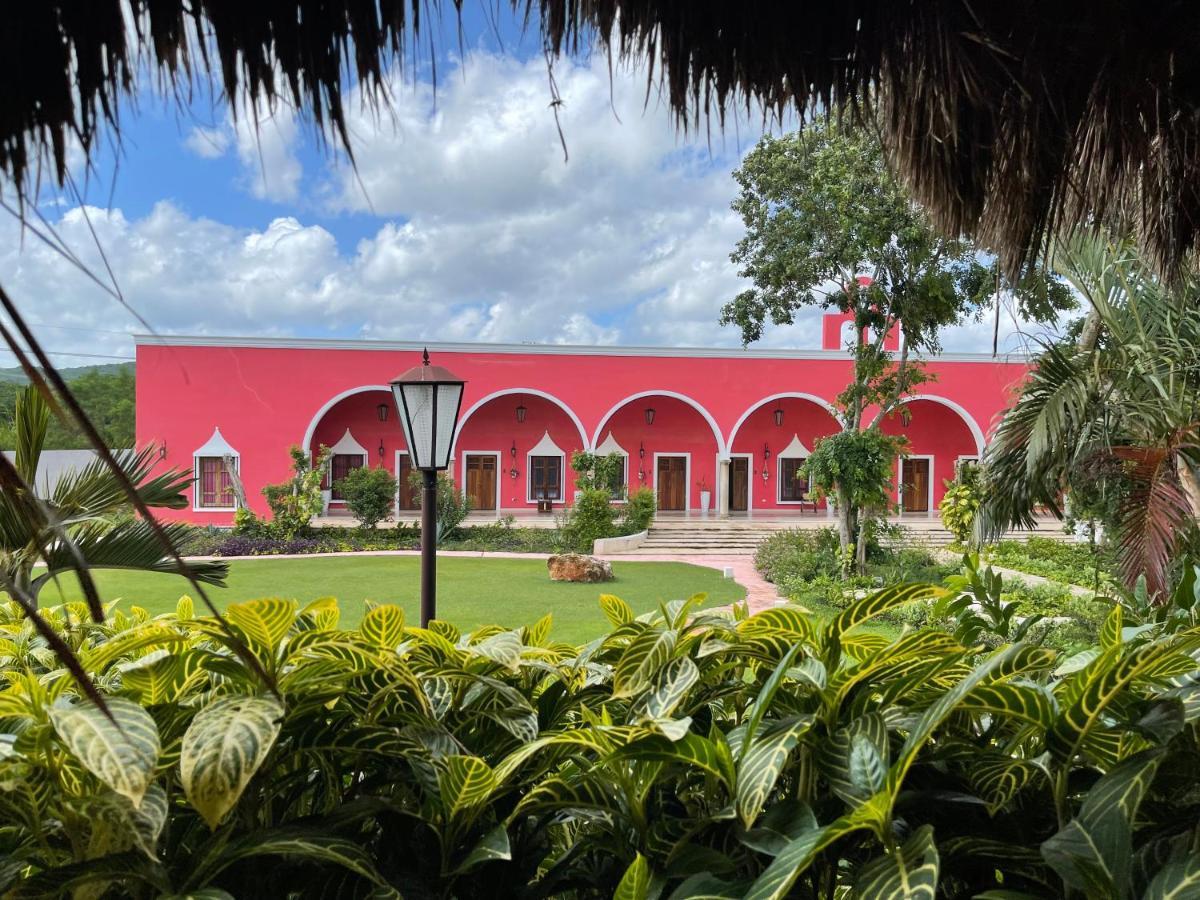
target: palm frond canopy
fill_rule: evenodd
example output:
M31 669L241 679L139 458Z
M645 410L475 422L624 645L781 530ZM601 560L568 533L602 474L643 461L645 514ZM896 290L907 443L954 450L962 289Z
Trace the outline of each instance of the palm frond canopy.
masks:
M803 0L772 4L718 0L509 0L517 13L537 22L552 55L601 45L620 58L642 61L685 129L724 115L731 106L759 104L768 112L834 110L876 114L897 167L947 232L974 234L1014 274L1054 231L1100 217L1118 217L1137 232L1148 257L1164 274L1176 274L1200 241L1200 5L1186 0L1045 3L1038 0ZM244 92L257 104L285 97L346 143L342 98L349 74L381 99L384 75L443 13L454 17L462 0L275 0L242 4L222 0L59 0L10 4L0 33L0 167L22 189L44 159L63 180L69 143L74 138L90 154L105 126L117 132L120 94L137 91L139 79L161 79L184 94L194 75L211 73L232 104Z

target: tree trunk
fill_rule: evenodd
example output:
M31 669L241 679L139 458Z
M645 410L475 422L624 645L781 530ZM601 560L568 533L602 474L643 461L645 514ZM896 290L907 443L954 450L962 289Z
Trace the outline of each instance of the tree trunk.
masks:
M1096 308L1092 307L1087 314L1078 343L1078 350L1089 351L1094 349L1098 341L1102 325L1102 320Z
M850 502L849 493L839 485L836 492L837 506L837 514L840 549L844 562L848 549L854 545L855 533L855 511ZM843 577L847 574L844 563L842 567Z

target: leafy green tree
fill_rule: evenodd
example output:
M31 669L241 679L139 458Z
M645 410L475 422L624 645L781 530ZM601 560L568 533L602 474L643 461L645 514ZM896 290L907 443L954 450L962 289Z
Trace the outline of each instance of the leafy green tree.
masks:
M81 559L91 568L116 568L160 572L178 572L177 564L164 553L163 546L148 523L132 515L130 505L118 475L99 459L60 478L48 494L39 493L36 474L51 419L50 408L37 388L25 386L17 396L14 408L15 470L23 484L6 483L0 494L0 570L3 574L2 587L36 599L40 591L53 580L79 568ZM117 453L117 466L147 506L178 509L187 505L183 491L193 479L190 473L172 469L152 476L158 457L157 447L149 446L140 450ZM226 562L191 563L191 572L199 581L222 586L227 572ZM187 524L164 525L168 539L177 546L187 534Z
M345 500L347 508L364 529L372 529L390 514L395 497L397 484L396 479L384 468L369 468L364 466L350 471L336 486Z
M103 438L106 446L120 449L133 447L135 440L135 377L132 367L126 366L113 371L97 368L87 370L68 379L73 394ZM16 398L24 389L24 382L0 382L0 447L10 449L15 446L14 414ZM52 417L48 423L45 444L45 449L88 449L90 444L73 422Z
M1039 505L1059 514L1063 492L1077 486L1086 507L1102 515L1113 514L1122 576L1130 586L1144 573L1152 596L1164 597L1170 561L1196 538L1196 520L1200 512L1200 352L1200 310L1195 303L1200 281L1194 274L1173 285L1164 284L1131 245L1097 236L1082 236L1057 248L1054 262L1089 304L1100 333L1077 344L1059 342L1045 347L1013 407L1005 415L984 458L985 497L978 516L977 538L992 539L1011 527L1030 525Z
M938 351L940 328L982 315L1001 292L1017 298L1021 316L1044 319L1073 303L1068 290L1059 282L1031 271L1018 285L999 285L995 271L984 266L969 241L943 235L889 172L882 148L872 133L827 122L781 138L765 137L734 174L741 192L733 204L747 230L730 257L753 284L723 308L721 322L738 326L745 344L760 339L766 321L790 325L804 308L821 308L851 314L855 325L851 382L836 399L844 432L873 431L902 404L906 395L929 377L919 362L920 354ZM871 466L881 479L873 484L836 480L825 487L837 500L842 550L857 542L860 568L864 543L857 534L865 503L884 494L891 469ZM853 457L884 449L882 439L845 439L828 446L825 455L844 449L851 457L823 471L845 473L860 471ZM902 347L896 356L883 348L886 337L898 329Z
M262 492L272 512L271 529L281 536L288 538L294 537L308 527L312 518L322 511L321 483L325 476L331 456L329 448L321 446L315 460L301 447L294 445L288 449L292 460L293 475L288 481L264 486Z

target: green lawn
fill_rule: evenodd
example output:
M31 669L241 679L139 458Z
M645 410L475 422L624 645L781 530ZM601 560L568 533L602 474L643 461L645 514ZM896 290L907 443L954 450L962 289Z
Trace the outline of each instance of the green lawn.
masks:
M745 597L745 589L713 569L680 563L620 562L614 564L615 581L600 585L557 583L549 581L545 560L443 557L438 560L438 616L466 631L491 623L514 627L532 623L548 612L553 614L553 638L574 643L586 642L604 631L607 623L597 604L602 592L620 596L639 613L653 609L658 602L682 598L698 592L708 593L708 605L725 605ZM306 602L326 595L339 598L342 627L354 627L361 617L364 599L403 605L407 620L416 623L419 613L419 557L354 556L280 560L272 559L232 561L227 588L209 590L217 605L265 596L285 596ZM134 572L95 570L94 575L105 600L122 599L122 606L139 605L156 614L173 610L179 595L190 592L186 581L177 576ZM64 581L61 590L49 584L39 598L45 606L82 598L77 583Z

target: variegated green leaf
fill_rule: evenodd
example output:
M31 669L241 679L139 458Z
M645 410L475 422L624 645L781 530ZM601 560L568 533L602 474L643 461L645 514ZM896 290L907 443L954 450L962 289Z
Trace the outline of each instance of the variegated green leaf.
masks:
M1088 792L1078 815L1061 830L1042 844L1042 854L1046 861L1067 883L1091 897L1123 897L1128 895L1131 867L1133 826L1138 809L1162 760L1162 750L1151 750L1128 759L1103 776Z
M1200 854L1192 853L1184 858L1167 863L1157 874L1148 886L1141 900L1194 900L1200 896Z
M993 815L1007 804L1027 785L1045 774L1037 764L1027 760L996 755L981 757L973 762L969 771L971 786L988 805L989 811Z
M402 607L390 604L375 607L366 613L359 627L359 631L371 646L385 650L394 650L404 638L404 616Z
M817 762L821 772L826 778L832 791L845 802L852 804L860 803L873 795L882 787L889 760L888 729L880 713L874 712L859 717L833 732L818 747Z
M245 636L248 641L270 654L274 653L283 639L287 634L296 618L297 604L295 600L272 597L257 599L231 604L226 609L226 616Z
M785 653L766 680L756 696L754 703L746 722L738 759L743 759L752 747L759 726L788 673L796 656L801 652L802 646L794 643Z
M633 611L625 601L613 595L602 594L599 599L599 605L610 623L615 627L633 622L635 617Z
M649 863L642 854L638 853L635 859L626 870L619 883L613 895L613 900L646 900L650 882L650 874Z
M1038 686L1007 683L981 684L963 699L962 708L972 712L983 712L1019 719L1046 730L1052 725L1056 712L1053 697Z
M528 626L524 629L523 644L532 647L544 647L548 640L552 625L552 614L548 613L532 625Z
M613 759L630 759L693 766L718 779L731 789L737 779L731 755L727 752L723 753L717 741L694 734L687 734L683 738L673 741L661 735L652 735L624 746L611 755Z
M865 864L860 871L854 885L853 897L865 900L935 900L939 873L938 851L933 839L933 828L929 824L919 828L896 852L888 853Z
M520 667L522 644L519 634L514 631L504 631L493 635L476 644L470 645L469 650L474 654L482 656L515 672Z
M107 705L111 718L88 701L66 706L57 706L50 711L50 717L56 732L72 753L90 772L115 791L128 799L136 806L140 804L151 782L161 748L157 726L147 711L131 701L121 698L108 698Z
M1106 650L1122 644L1123 607L1119 604L1114 604L1102 624L1099 634L1099 643L1102 650Z
M502 825L498 825L483 836L471 850L453 870L453 874L464 874L484 863L499 860L511 860L511 849L507 829Z
M951 593L948 589L928 584L913 583L896 585L884 588L856 601L836 616L826 627L826 632L829 639L835 641L843 634L858 625L874 617L897 607L911 602L936 600Z
M654 677L670 658L675 644L676 632L672 630L651 630L642 634L628 645L614 667L613 697L631 697L647 688Z
M237 802L250 779L265 759L278 735L284 710L275 699L268 697L239 697L220 699L198 712L184 734L180 762L181 780L189 802L199 811L210 827L215 828L224 816Z
M813 720L811 716L799 716L775 723L752 742L748 751L744 751L738 768L735 795L735 806L737 814L745 827L749 828L763 809L790 754L802 735L811 727Z
M194 604L192 598L187 595L183 595L178 599L175 612L176 619L183 621L191 620L194 616Z
M646 719L657 720L670 716L687 695L692 686L699 680L700 671L690 657L682 656L670 661L655 677L650 690L637 706L639 714Z
M204 652L191 649L173 653L161 648L131 662L118 666L121 673L123 687L134 693L142 705L151 706L175 701L193 684L206 680L207 675L202 666Z
M477 757L456 755L447 757L440 761L438 772L438 788L443 805L450 815L473 809L486 803L496 784L495 775L487 763Z

